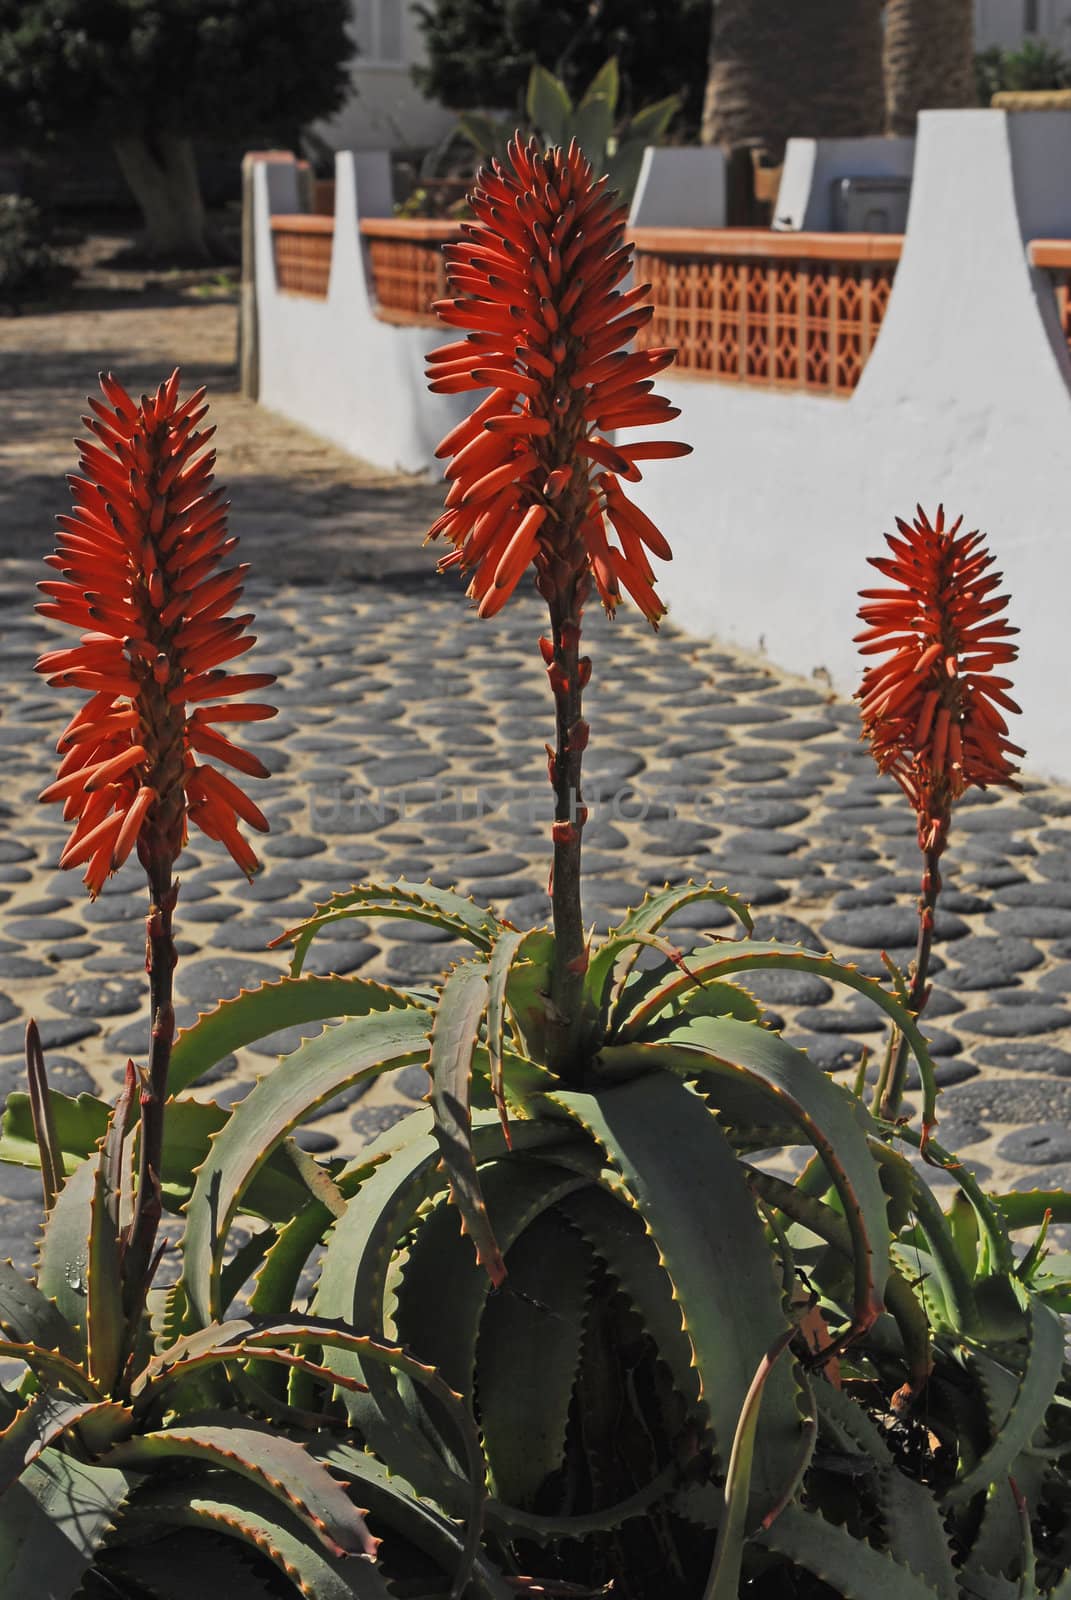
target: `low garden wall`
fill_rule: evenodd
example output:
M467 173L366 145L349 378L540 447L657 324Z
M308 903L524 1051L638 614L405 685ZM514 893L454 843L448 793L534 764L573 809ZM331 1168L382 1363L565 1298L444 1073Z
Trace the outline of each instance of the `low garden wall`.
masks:
M635 496L670 536L678 557L659 584L681 624L768 653L782 665L851 690L859 671L852 642L857 591L867 577L863 554L896 515L939 502L989 530L1024 634L1017 684L1024 709L1020 736L1033 770L1071 778L1071 701L1062 691L1066 594L1071 591L1071 357L1071 194L1063 180L1071 157L1071 113L929 112L921 117L906 236L645 227L642 207L633 220L638 272L652 284L656 315L644 338L678 345L681 358L658 385L683 412L675 429L698 447L688 462L651 463ZM439 438L464 413L466 397L429 397L423 376L424 354L443 338L428 309L443 289L440 245L457 234L455 225L392 217L386 157L338 156L335 218L301 215L292 163L259 163L254 173L260 400L384 468L425 469Z

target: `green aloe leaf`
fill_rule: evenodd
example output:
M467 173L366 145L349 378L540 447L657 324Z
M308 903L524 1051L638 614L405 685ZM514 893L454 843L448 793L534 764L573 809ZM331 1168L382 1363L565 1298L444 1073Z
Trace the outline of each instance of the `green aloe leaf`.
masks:
M904 1124L899 1124L895 1131L896 1138L924 1154L929 1162L949 1173L973 1209L982 1235L982 1250L974 1273L967 1275L982 1277L988 1273L996 1277L1005 1277L1016 1272L1016 1262L1009 1235L1009 1223L997 1199L984 1192L968 1166L942 1147L938 1141L932 1138L924 1143L922 1134ZM954 1239L954 1230L950 1221L949 1227Z
M515 1242L509 1256L509 1279L486 1307L478 1343L476 1383L492 1489L497 1500L511 1507L533 1509L540 1486L562 1465L573 1397L579 1370L593 1258L586 1241L559 1218L543 1213Z
M1006 1477L1019 1454L1031 1444L1051 1405L1062 1377L1064 1356L1064 1330L1060 1317L1034 1295L1027 1298L1027 1338L1024 1364L1014 1397L991 1443L971 1469L948 1490L945 1499L950 1506L961 1504L989 1485Z
M842 965L829 956L770 942L745 940L715 944L710 949L695 951L688 961L688 974L675 970L667 975L654 974L651 982L630 992L627 1012L615 1027L614 1042L628 1042L642 1038L647 1028L671 1000L679 1000L702 983L754 968L812 972L850 988L870 999L904 1034L918 1064L923 1090L923 1122L928 1128L936 1125L936 1084L932 1059L914 1018L893 995L850 965Z
M312 1200L281 1226L276 1237L267 1250L249 1300L250 1310L260 1314L275 1316L290 1314L301 1273L311 1251L329 1230L335 1219L335 1213L319 1200ZM335 1179L335 1187L343 1199L349 1199L376 1168L377 1161L363 1161L352 1164ZM387 1159L382 1153L378 1160Z
M49 1448L27 1467L19 1480L0 1497L0 1564L6 1596L46 1597L50 1600L73 1600L94 1557L122 1509L132 1484L127 1475L114 1469L85 1464Z
M144 1600L187 1600L198 1594L226 1596L226 1600L265 1600L265 1586L261 1571L253 1571L252 1557L235 1538L224 1539L207 1529L185 1528L155 1538L144 1547L125 1542L114 1553L106 1552L97 1562L97 1570L104 1581L103 1593L112 1598L132 1594Z
M1071 1221L1071 1191L1038 1189L990 1196L991 1201L1005 1217L1008 1227L1013 1230L1041 1226L1047 1212L1051 1213L1052 1222L1058 1224Z
M317 907L314 915L287 931L271 943L273 947L289 942L295 946L290 976L299 977L310 944L319 932L340 918L402 917L434 926L488 951L503 925L490 911L480 907L470 898L427 884L415 884L403 880L389 886L364 885L336 895Z
M207 1156L211 1139L227 1120L230 1111L216 1103L180 1098L167 1101L162 1158L161 1191L165 1210L178 1213L190 1199L195 1171ZM108 1127L109 1106L87 1095L75 1100L53 1093L67 1174L75 1174L94 1154ZM243 1207L270 1221L284 1221L303 1205L307 1195L290 1162L280 1153L260 1172L243 1198ZM8 1159L32 1166L37 1164L36 1146L25 1138L30 1126L28 1104L24 1095L11 1095L5 1115L5 1148Z
M61 1148L54 1124L44 1059L39 1032L35 1021L31 1019L26 1028L25 1055L30 1105L42 1177L44 1207L46 1212L50 1211L64 1179Z
M891 1557L815 1513L790 1505L779 1515L770 1528L753 1536L756 1543L779 1553L832 1586L846 1600L934 1600L937 1593L930 1584Z
M734 1099L742 1090L751 1098L757 1089L767 1096L776 1114L772 1119L795 1124L820 1155L840 1199L854 1242L855 1311L857 1320L866 1322L881 1310L890 1261L884 1194L866 1137L872 1125L865 1108L777 1034L730 1018L694 1017L667 1030L661 1042L608 1048L601 1053L605 1062L651 1069L660 1067L700 1076L706 1098L734 1118ZM770 1348L772 1337L761 1348Z
M660 1261L658 1250L637 1212L604 1189L592 1185L564 1200L563 1209L585 1237L632 1303L673 1378L674 1385L693 1416L702 1415L705 1424L710 1422L700 1397L699 1375L692 1363L691 1344L681 1325L680 1309L674 1297L673 1283Z
M757 1431L764 1391L780 1357L785 1353L795 1329L784 1330L760 1362L748 1391L738 1420L724 1486L724 1508L719 1521L714 1558L704 1594L704 1600L737 1600L747 1531L747 1513Z
M80 1366L53 1351L43 1349L35 1345L0 1339L0 1356L24 1362L38 1379L69 1391L91 1401L101 1401L105 1397Z
M647 894L639 906L629 911L618 926L614 928L592 956L585 982L586 991L597 1011L601 1013L607 1005L612 1010L620 1000L623 989L642 947L636 940L636 935L653 934L682 909L691 904L707 901L723 906L731 911L749 934L753 928L752 920L746 903L727 889L689 883L682 886L668 886Z
M169 1071L169 1091L177 1093L231 1053L281 1029L305 1023L405 1008L413 1001L388 986L360 978L311 976L300 978L283 977L223 1001L176 1036Z
M46 1350L58 1351L70 1361L79 1361L82 1355L82 1342L77 1329L60 1313L55 1304L9 1262L0 1262L0 1333L6 1339L22 1344L34 1344Z
M895 1248L895 1254L906 1272L915 1276L925 1270L921 1292L929 1315L950 1330L975 1332L978 1328L978 1311L974 1285L965 1269L948 1220L931 1190L900 1153L873 1139L870 1147L879 1166L892 1173L909 1187L916 1226L902 1235Z
M278 1236L273 1228L266 1228L252 1235L237 1247L233 1255L221 1268L220 1279L221 1314L225 1316L236 1297L252 1275L259 1269Z
M266 1426L245 1418L241 1423L180 1425L138 1435L112 1448L101 1464L145 1472L172 1460L193 1460L207 1467L220 1467L247 1479L280 1500L322 1541L334 1556L374 1554L376 1547L364 1520L342 1486L301 1445Z
M54 1301L61 1316L77 1330L84 1341L86 1333L87 1269L90 1226L90 1210L96 1185L96 1164L88 1160L69 1176L49 1215L40 1246L37 1273L37 1286L43 1295Z
M305 1042L289 1059L289 1071L262 1078L232 1113L213 1140L210 1151L196 1175L183 1242L184 1262L183 1281L192 1313L203 1325L218 1316L220 1288L220 1259L229 1227L247 1186L282 1139L297 1125L344 1088L392 1069L419 1062L427 1057L427 1012L413 1007L404 1011L391 1010L345 1021L316 1039Z
M457 1210L441 1202L432 1209L413 1239L396 1289L395 1323L399 1340L437 1370L471 1404L473 1398L477 1342L484 1312L493 1288L489 1277L475 1262L470 1241L463 1235ZM589 1178L541 1159L537 1155L513 1155L485 1166L480 1178L496 1235L506 1254L533 1221L560 1201L582 1189L599 1174L595 1158Z
M486 1032L490 1085L504 1131L508 1137L508 1116L503 1078L503 1060L505 1016L510 978L525 946L542 935L542 930L512 931L501 933L495 941L487 968L487 1019Z
M486 1269L496 1287L505 1279L505 1266L487 1214L473 1153L470 1101L470 1084L474 1055L488 1001L486 965L467 962L452 972L443 990L430 1035L431 1102L436 1133L454 1201L473 1244L479 1264Z
M838 1451L847 1456L858 1454L869 1457L876 1469L878 1497L891 1556L932 1586L940 1600L958 1600L957 1578L947 1534L935 1500L927 1486L901 1472L883 1436L866 1412L845 1393L824 1382L817 1382L813 1390L823 1430Z
M512 1019L514 1035L523 1054L533 1061L542 1061L545 1056L545 1038L548 1000L551 983L550 975L554 949L553 935L545 928L530 929L525 937L524 959L514 962L508 973L505 998Z
M102 1448L134 1425L131 1410L115 1402L86 1400L58 1389L38 1391L0 1436L0 1496L33 1460L74 1430L82 1440L92 1438L94 1449Z
M424 1204L447 1187L429 1112L416 1112L408 1120L414 1131L371 1176L349 1203L326 1244L314 1304L316 1315L354 1328L374 1339L385 1342L385 1301L389 1270L398 1246L407 1237ZM410 1409L390 1372L373 1368L355 1356L339 1351L327 1359L342 1374L368 1384L368 1395L347 1393L343 1398L354 1427L420 1492L436 1500L451 1516L471 1515L472 1483L450 1460L450 1448L433 1447L425 1431L423 1411ZM495 1112L476 1112L473 1118L474 1151L478 1165L503 1155L507 1149ZM548 1121L517 1122L513 1146L520 1151L567 1142L561 1129ZM376 1144L367 1152L371 1158L378 1153Z
M393 1600L381 1571L363 1556L335 1557L312 1541L303 1522L260 1488L231 1473L206 1474L191 1491L190 1483L144 1489L134 1499L127 1514L130 1521L156 1533L161 1526L206 1528L242 1541L272 1560L308 1600Z
M596 1093L562 1090L547 1096L548 1107L578 1124L599 1144L622 1177L623 1188L658 1249L661 1263L671 1282L723 1463L727 1462L738 1419L754 1375L755 1350L769 1349L788 1326L781 1302L780 1285L747 1182L724 1134L690 1087L658 1072ZM758 1447L757 1494L765 1505L776 1499L800 1446L802 1430L791 1371L781 1366L772 1377Z
M120 1194L113 1185L116 1178L121 1185L121 1156L128 1101L124 1096L113 1113L107 1136L93 1165L93 1186L89 1201L89 1235L87 1244L85 1321L87 1366L90 1376L107 1392L111 1392L119 1372L125 1330L119 1244L119 1216Z
M462 1553L462 1535L457 1525L436 1509L415 1496L374 1457L348 1443L316 1433L305 1440L313 1454L349 1479L362 1502L367 1502L375 1526L388 1527L428 1555L446 1573L454 1570ZM471 1600L514 1600L516 1592L485 1555L478 1554L470 1569Z
M56 1138L63 1157L64 1173L69 1176L91 1155L107 1131L110 1108L102 1099L86 1094L73 1098L51 1089L49 1097ZM40 1155L33 1129L33 1120L29 1096L20 1091L8 1095L3 1117L0 1138L0 1160L31 1167L40 1167Z
M573 107L571 99L562 82L545 68L538 64L532 67L527 86L526 107L528 117L532 125L539 130L548 144L567 145Z

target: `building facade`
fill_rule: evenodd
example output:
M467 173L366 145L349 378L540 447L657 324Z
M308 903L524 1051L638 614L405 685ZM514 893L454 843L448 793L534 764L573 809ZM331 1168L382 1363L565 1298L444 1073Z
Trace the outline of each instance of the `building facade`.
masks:
M424 97L411 79L411 67L423 59L423 40L413 5L406 0L353 0L355 32L360 53L352 65L353 91L345 106L333 117L316 124L315 131L331 148L363 151L382 149L404 150L424 148L435 144L454 125L456 115Z
M975 0L975 21L976 49L981 50L994 46L1016 50L1027 40L1043 41L1071 57L1071 0Z

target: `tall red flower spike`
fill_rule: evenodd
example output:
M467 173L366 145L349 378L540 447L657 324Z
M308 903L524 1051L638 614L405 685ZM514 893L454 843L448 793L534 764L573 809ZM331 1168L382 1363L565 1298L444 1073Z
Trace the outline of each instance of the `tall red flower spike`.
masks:
M613 444L609 432L669 421L680 411L652 392L654 376L675 358L672 349L623 350L653 314L645 284L621 294L616 288L632 268L631 248L622 242L627 213L602 177L598 182L576 143L547 151L513 138L506 167L495 160L479 174L470 202L476 221L462 224L463 242L445 248L451 298L435 303L440 320L473 331L429 356L430 388L439 394L490 389L471 415L442 440L436 455L449 458L447 507L428 537L445 536L455 548L438 565L473 573L469 591L484 617L499 612L532 562L541 593L548 598L586 567L611 614L624 588L655 627L664 613L647 552L670 560L670 546L648 517L626 497L619 480L640 481L638 461L686 455L692 447L671 441ZM616 532L620 546L610 544L607 520Z
M961 534L962 517L948 528L940 506L933 526L919 506L913 526L897 518L899 536L885 535L892 555L868 559L898 587L862 590L859 617L868 627L855 637L862 654L888 658L867 668L859 692L864 730L880 771L892 773L917 812L920 848L939 854L946 840L953 802L969 787L996 784L1015 787L1013 759L1025 752L1009 741L1002 711L1019 712L1007 692L1012 682L993 671L1014 661L1018 652L1010 637L1018 632L1003 616L1008 597L997 593L1003 575L989 571L993 561L978 531Z
M194 431L207 412L203 387L180 405L178 369L153 395L136 404L112 375L99 379L108 405L89 399L94 415L82 419L99 442L79 441L81 476L70 477L74 511L58 517L56 553L45 559L62 576L38 585L47 599L36 608L43 615L85 630L76 646L47 652L36 664L51 684L90 692L57 744L63 757L57 779L40 798L64 801L64 817L75 824L59 865L87 865L85 881L93 897L136 846L144 866L174 862L186 840L188 818L210 837L222 841L245 873L257 871L258 859L238 828L239 819L264 832L269 826L260 809L210 759L250 776L267 776L263 762L222 735L218 725L264 719L276 714L270 705L221 701L274 682L272 674L234 674L224 667L256 642L246 631L253 614L228 615L241 594L246 565L221 566L238 544L226 535L226 503L220 488L211 488L215 452L201 453L215 428Z

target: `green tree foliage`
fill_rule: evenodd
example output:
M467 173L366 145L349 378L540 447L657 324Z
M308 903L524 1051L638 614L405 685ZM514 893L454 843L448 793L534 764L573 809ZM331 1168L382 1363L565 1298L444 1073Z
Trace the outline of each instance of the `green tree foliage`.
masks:
M427 44L428 64L413 71L422 91L452 108L508 109L520 105L532 66L539 64L561 78L575 99L607 59L616 55L621 69L624 111L632 111L675 92L682 95L684 126L698 128L706 76L711 14L710 0L437 0L416 7Z
M143 211L151 244L160 251L204 252L204 224L192 147L200 134L242 140L291 135L307 120L336 110L346 94L349 61L356 50L347 28L352 12L346 0L163 0L0 0L0 140L21 146L45 143L57 136L108 138Z

